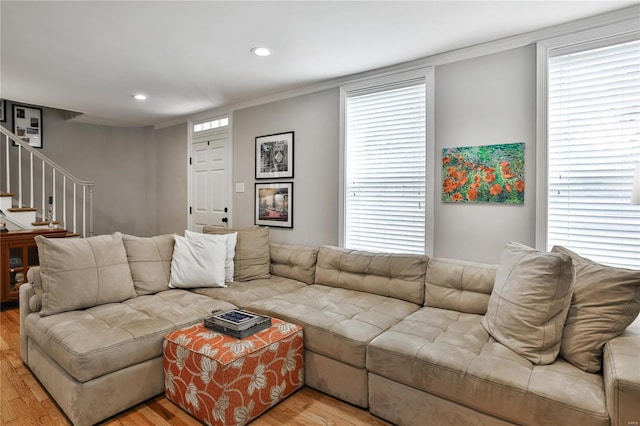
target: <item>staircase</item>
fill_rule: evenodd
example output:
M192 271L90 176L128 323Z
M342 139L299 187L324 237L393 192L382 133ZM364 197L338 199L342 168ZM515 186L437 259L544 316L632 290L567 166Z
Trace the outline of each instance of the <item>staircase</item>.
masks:
M6 222L7 229L12 230L47 228L52 226L67 229L71 234L85 237L93 235L93 182L79 180L57 164L4 127L0 126L0 222Z

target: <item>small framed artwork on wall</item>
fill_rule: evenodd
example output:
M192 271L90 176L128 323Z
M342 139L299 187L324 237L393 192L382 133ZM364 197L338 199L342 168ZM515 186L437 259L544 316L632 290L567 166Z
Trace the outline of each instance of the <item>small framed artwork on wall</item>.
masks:
M0 99L0 121L2 122L6 122L6 100L2 99Z
M284 133L255 137L255 160L256 164L255 179L293 178L294 140L294 131Z
M293 182L275 182L271 183L255 183L255 224L273 227L293 228Z
M42 109L13 104L13 113L14 133L24 141L33 147L38 148L43 148L43 136Z

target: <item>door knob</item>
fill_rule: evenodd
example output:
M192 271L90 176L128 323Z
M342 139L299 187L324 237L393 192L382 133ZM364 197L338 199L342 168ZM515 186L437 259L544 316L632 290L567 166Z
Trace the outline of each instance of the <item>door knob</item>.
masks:
M225 223L229 222L228 221L228 219L229 218L226 217L222 218L222 222Z

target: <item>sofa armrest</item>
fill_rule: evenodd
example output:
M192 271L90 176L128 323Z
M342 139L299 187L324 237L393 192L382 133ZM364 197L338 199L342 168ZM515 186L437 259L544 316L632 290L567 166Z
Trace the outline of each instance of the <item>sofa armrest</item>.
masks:
M604 346L603 371L607 409L610 417L612 426L640 426L640 316L637 321L627 328L623 334L611 340Z
M31 297L35 295L35 290L33 285L30 282L22 284L19 288L19 299L20 321L20 352L23 362L28 365L28 340L24 328L26 316L31 313L30 302ZM29 272L33 269L32 267Z

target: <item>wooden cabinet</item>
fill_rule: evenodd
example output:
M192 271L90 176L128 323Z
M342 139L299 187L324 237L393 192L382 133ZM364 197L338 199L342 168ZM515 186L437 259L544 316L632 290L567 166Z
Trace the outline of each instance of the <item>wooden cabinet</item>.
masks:
M21 284L27 281L27 273L29 268L39 264L37 247L35 242L34 237L38 235L42 235L48 237L62 238L67 236L67 231L59 228L51 229L36 229L21 231L13 231L0 233L0 290L1 302L4 303L18 300L18 289Z

